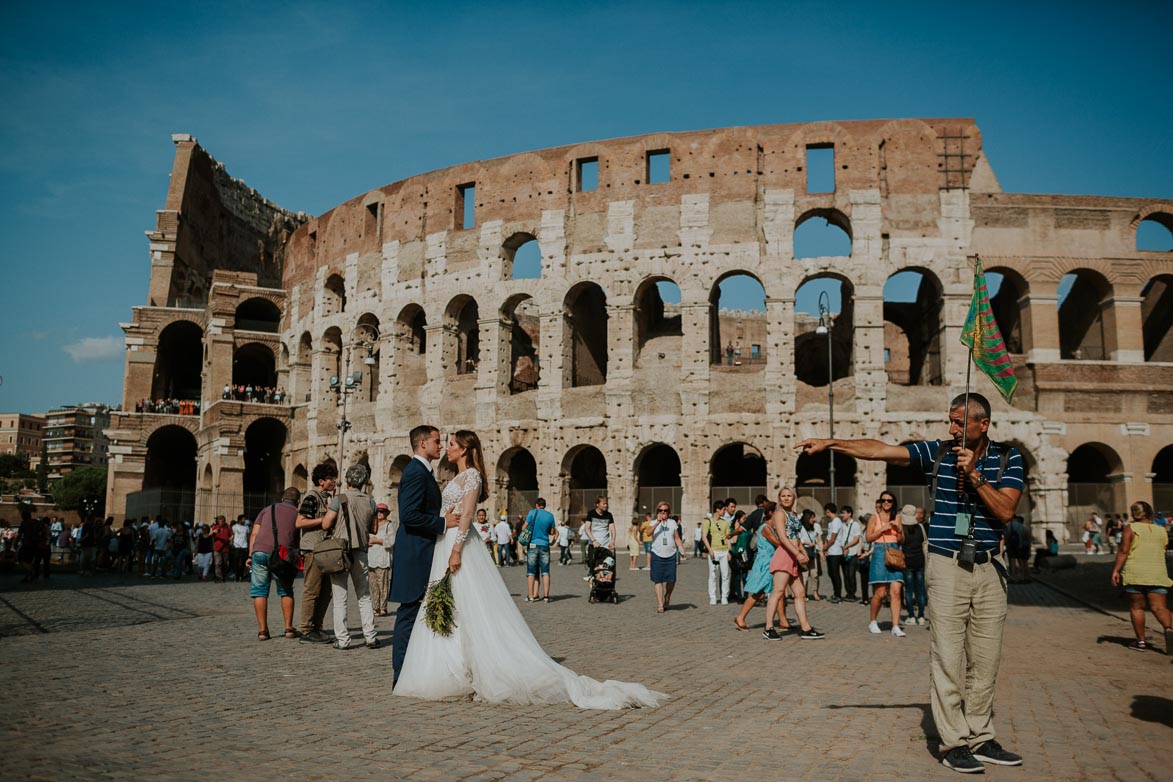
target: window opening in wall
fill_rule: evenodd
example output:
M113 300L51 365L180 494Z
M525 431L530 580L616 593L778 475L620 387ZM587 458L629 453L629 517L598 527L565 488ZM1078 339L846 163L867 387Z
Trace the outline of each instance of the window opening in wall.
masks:
M667 279L645 281L637 290L634 314L636 361L637 366L679 366L682 332L682 320L680 307L681 295L678 285Z
M1164 252L1173 251L1173 215L1157 213L1141 221L1137 227L1136 238L1136 250L1141 251Z
M1103 315L1105 302L1111 297L1111 287L1100 273L1089 270L1079 270L1067 274L1061 279L1057 291L1059 299L1058 314L1061 358L1069 360L1106 360L1109 353Z
M587 192L596 190L598 187L598 176L599 166L597 157L585 158L576 160L576 188L578 192Z
M987 287L995 319L1009 352L1015 354L1024 353L1021 327L1023 310L1030 305L1024 298L1027 290L1025 281L1016 273L1009 270L999 271L990 269L986 271Z
M599 286L593 283L587 282L578 285L567 294L563 308L564 336L563 347L564 385L570 388L606 384L608 354L607 307L605 294Z
M531 240L518 247L513 256L512 279L540 279L542 270L542 257L539 243L535 240Z
M807 192L812 194L817 193L833 193L835 189L835 163L834 146L830 144L807 145L806 155Z
M850 224L846 216L836 210L818 210L806 214L797 221L793 237L795 258L833 257L849 257L852 252L852 240L849 232Z
M710 294L710 363L716 366L761 368L767 358L762 350L755 359L748 347L753 344L764 345L767 325L764 287L754 276L743 273L735 273L721 279Z
M1173 362L1173 275L1162 275L1149 280L1142 289L1142 303L1141 307L1144 356L1146 361Z
M510 394L523 393L537 388L540 381L540 323L537 305L530 296L522 295L509 301L501 312L509 323L509 367L508 388Z
M885 366L890 382L899 385L938 385L942 383L941 349L943 290L935 276L918 270L901 270L890 276L886 282L883 291L884 340L886 357Z
M853 343L854 321L853 289L845 280L831 275L808 279L796 290L794 323L795 375L798 380L808 385L822 387L827 386L829 372L835 381L850 376L853 372ZM817 333L821 317L825 325L829 323L829 332ZM820 313L820 302L830 312ZM828 347L832 353L828 362Z
M455 213L460 229L470 229L475 227L475 208L476 190L475 183L468 183L457 186Z
M647 152L646 159L646 183L653 184L669 183L670 179L670 150L655 150Z
M379 202L374 202L366 206L366 213L364 229L365 236L376 236L378 229L378 222Z

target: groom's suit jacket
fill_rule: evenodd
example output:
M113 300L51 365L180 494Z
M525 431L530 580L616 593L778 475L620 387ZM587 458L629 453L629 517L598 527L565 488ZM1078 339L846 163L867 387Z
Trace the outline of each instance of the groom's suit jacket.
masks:
M401 478L398 497L399 527L396 536L393 558L392 579L389 598L392 602L407 603L421 600L427 588L436 540L445 533L445 520L440 514L442 502L441 492L431 471L418 459L412 458L404 470Z

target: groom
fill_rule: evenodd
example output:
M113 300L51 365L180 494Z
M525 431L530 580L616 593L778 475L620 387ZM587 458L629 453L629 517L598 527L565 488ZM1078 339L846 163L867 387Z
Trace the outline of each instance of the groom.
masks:
M427 587L437 537L443 535L447 526L457 526L458 521L447 524L441 515L442 495L432 472L431 462L439 458L441 449L439 429L428 425L420 425L410 431L410 441L414 456L403 471L398 494L399 527L396 535L392 576L389 599L399 604L394 628L392 661L394 673L394 684L398 681L413 627Z

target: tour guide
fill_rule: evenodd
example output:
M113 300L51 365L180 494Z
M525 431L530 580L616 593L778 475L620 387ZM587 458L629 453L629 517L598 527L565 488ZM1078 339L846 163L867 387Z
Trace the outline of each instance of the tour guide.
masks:
M952 399L949 412L951 441L919 441L896 447L876 440L806 439L795 447L811 455L828 449L857 459L882 461L899 466L915 465L924 472L930 488L931 512L926 577L929 600L931 703L945 766L966 773L982 773L982 763L1021 765L1021 756L1006 751L996 742L992 722L992 705L1007 607L1006 571L996 556L1005 525L1013 519L1025 483L1021 455L1015 448L989 440L991 409L988 400L977 393L968 394L968 416L964 416L965 394ZM969 677L967 693L967 648L969 653Z

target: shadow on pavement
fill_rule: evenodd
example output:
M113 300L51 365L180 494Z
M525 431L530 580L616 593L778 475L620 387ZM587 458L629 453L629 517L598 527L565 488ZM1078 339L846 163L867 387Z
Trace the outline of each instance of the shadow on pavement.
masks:
M1173 701L1163 697L1150 695L1135 695L1131 707L1131 716L1139 720L1161 724L1167 727L1173 728Z
M1135 640L1135 637L1129 636L1128 637L1122 636L1101 635L1096 639L1097 644L1115 644L1120 646L1127 647Z
M940 740L936 732L935 724L932 717L930 704L926 703L910 703L908 704L829 704L824 708L833 709L863 709L886 710L905 710L918 709L922 712L920 727L927 751L935 757L938 756Z

